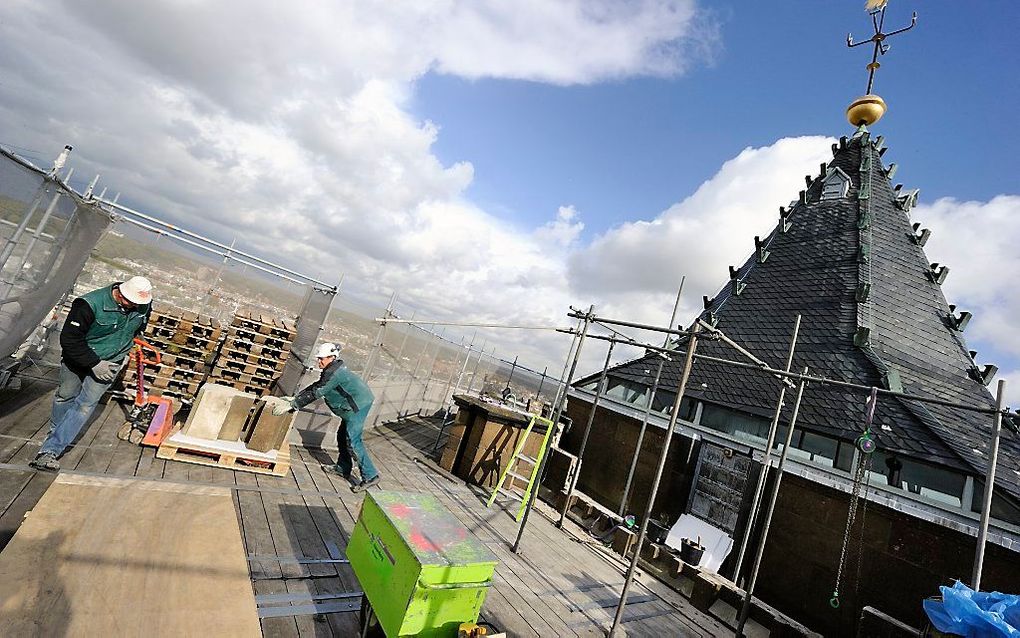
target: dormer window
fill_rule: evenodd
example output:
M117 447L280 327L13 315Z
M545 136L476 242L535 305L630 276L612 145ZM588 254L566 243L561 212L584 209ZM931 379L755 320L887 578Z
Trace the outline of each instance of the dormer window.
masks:
M831 200L844 198L848 194L851 181L849 176L837 166L829 169L823 181L822 188L821 200Z

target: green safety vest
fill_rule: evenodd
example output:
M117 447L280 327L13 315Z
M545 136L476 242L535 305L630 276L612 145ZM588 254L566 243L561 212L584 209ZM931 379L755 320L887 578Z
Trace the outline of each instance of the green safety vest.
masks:
M140 306L136 310L126 311L118 305L113 296L113 284L93 291L82 296L94 313L95 319L86 334L86 343L102 360L119 361L130 351L133 344L133 338L144 328L151 310L151 304Z

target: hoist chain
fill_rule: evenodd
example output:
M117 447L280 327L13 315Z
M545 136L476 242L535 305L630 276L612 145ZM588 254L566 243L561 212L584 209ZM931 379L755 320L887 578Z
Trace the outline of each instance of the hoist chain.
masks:
M846 528L844 533L834 589L830 604L836 609L839 605L839 590L853 524L855 520L859 499L859 495L866 469L870 466L870 454L862 454L858 455L858 461L854 476L853 487L849 507Z

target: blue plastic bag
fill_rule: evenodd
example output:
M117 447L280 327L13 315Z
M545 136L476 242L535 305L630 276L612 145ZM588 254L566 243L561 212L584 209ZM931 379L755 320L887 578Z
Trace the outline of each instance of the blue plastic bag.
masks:
M956 634L969 638L1020 638L1020 596L991 592L976 592L957 580L953 587L941 586L943 601L925 600L923 606L931 624L939 631Z

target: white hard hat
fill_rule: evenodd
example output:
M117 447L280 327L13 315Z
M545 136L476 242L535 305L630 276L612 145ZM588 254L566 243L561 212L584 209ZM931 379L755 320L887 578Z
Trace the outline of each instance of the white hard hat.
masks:
M317 349L315 353L315 358L319 359L334 356L340 356L340 349L337 344L329 343L322 343Z
M120 284L119 287L120 293L129 301L138 305L146 305L150 303L152 298L152 285L148 279L140 276L135 276Z

